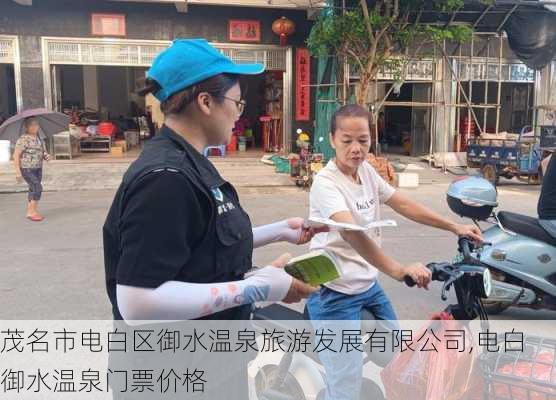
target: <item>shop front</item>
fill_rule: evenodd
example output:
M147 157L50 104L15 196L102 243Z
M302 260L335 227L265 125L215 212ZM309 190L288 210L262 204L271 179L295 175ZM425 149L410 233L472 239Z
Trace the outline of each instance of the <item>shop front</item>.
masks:
M69 129L79 141L101 132L118 132L112 142L125 140L125 131L138 131L141 140L151 138L163 121L158 104L152 95L144 99L136 95L139 84L155 57L176 38L204 38L237 63L263 63L267 69L263 75L246 78L244 94L247 105L241 119L236 125L229 151L289 152L295 144L295 129L311 126L309 95L302 98L304 110L309 112L301 118L296 114L298 85L296 56L299 49L304 48L312 23L308 18L311 1L298 4L253 4L245 6L233 1L228 5L190 4L184 10L173 3L153 1L134 3L114 1L74 2L67 0L46 0L27 7L8 2L5 12L11 17L0 30L18 37L22 46L23 103L26 108L45 107L70 114L76 127ZM87 146L109 153L113 150L105 143ZM99 127L100 122L112 123L113 128Z
M98 121L112 121L120 131L139 130L141 139L153 136L154 131L149 130L151 119L154 126L163 124L157 102L151 95L145 99L135 95L137 82L143 77L156 55L169 45L170 41L142 41L119 39L109 39L43 37L42 42L43 66L45 89L45 103L47 107L73 115L75 123L81 127L83 139L87 142L86 138L94 134ZM259 76L248 77L245 81L245 98L247 105L242 117L236 124L234 139L228 150L260 149L266 151L279 151L289 145L289 133L291 129L291 110L292 58L293 48L285 46L211 43L237 63L263 63L267 70ZM109 150L108 145L103 146L98 144L97 151ZM147 124L141 123L146 115L149 119Z
M430 142L431 123L433 112L433 83L435 67L435 62L429 59L421 59L408 62L407 71L403 84L396 83L396 73L382 69L377 75L377 79L370 86L368 97L369 104L383 104L377 116L377 122L373 137L374 147L378 141L381 153L418 156L429 152ZM358 77L357 73L353 73L350 78L357 81Z
M17 113L22 107L21 90L20 65L19 46L17 36L0 35L0 125L3 120Z

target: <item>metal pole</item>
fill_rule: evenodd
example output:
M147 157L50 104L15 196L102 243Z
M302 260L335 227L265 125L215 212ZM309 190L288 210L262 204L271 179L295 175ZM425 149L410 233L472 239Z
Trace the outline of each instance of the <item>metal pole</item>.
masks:
M469 63L470 68L469 69L469 95L470 103L474 102L473 101L472 91L473 87L474 71L474 67L473 63L474 57L474 40L475 34L473 33L472 32L471 47ZM474 111L471 107L468 110L468 121L470 120L472 111L474 115ZM478 128L481 129L478 120L474 121L476 122ZM466 138L468 133L470 133L469 130L466 133Z
M457 132L456 141L456 150L459 150L461 137L460 127L461 111L459 107L456 107L456 134ZM456 104L460 104L461 98L461 90L459 86L457 87ZM461 58L462 54L461 45L459 49L459 54L460 58L456 61L458 69L460 69L462 63Z
M499 133L500 123L501 101L501 94L502 86L501 88L502 71L502 67L503 45L503 38L501 34L499 34L499 49L498 72L498 87L497 98L496 121L496 126L495 133L497 134Z
M438 107L436 106L432 108L429 123L430 136L429 151L429 167L433 166L432 165L433 151L433 142L437 131L436 120L436 115L438 112ZM437 68L438 64L437 50L434 47L434 54L433 59L436 61L433 65L433 79L431 91L429 99L430 103L436 102L437 98L437 94L436 81L438 77L439 72Z
M444 112L444 120L445 140L446 146L449 142L449 133L448 135L449 127L447 109L446 102L447 104L446 97L446 89L442 83L442 97L444 104L443 108ZM444 156L443 163L443 172L446 173L446 156ZM446 53L446 42L444 39L443 44L443 52ZM442 68L442 74L444 74L444 70ZM449 62L449 58L448 60L443 62Z
M374 132L376 140L375 143L375 150L378 155L379 149L378 127L378 114L381 110L376 109L375 105L376 101L378 98L378 70L375 74L375 98L373 101L373 106L374 113L372 113L374 120L374 125L375 127Z
M490 37L488 37L487 40L487 55L485 65L485 87L484 104L486 105L489 103L488 98L489 79L488 70L489 65L490 49ZM488 113L488 109L484 109L483 112L483 131L486 131L487 117Z
M473 105L466 94L464 90L460 80L450 63L447 63L448 66L452 75L453 79L455 79L457 83L461 90L463 96L466 102L470 112L473 117L475 122L479 128L480 130L481 128L476 115L473 109ZM447 55L443 50L443 56L445 60L449 60L449 59Z
M347 105L347 86L349 83L349 79L348 75L349 71L349 65L348 65L346 57L342 57L343 69L343 71L342 76L343 74L342 90L343 102L342 100L343 105ZM346 0L342 0L342 14L345 15L346 11Z

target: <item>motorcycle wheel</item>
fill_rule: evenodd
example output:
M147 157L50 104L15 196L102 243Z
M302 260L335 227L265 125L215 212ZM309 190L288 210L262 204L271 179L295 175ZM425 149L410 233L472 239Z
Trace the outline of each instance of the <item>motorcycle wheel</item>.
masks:
M385 397L380 386L371 380L367 379L363 379L361 393L361 400L366 399L381 400L385 400Z
M496 315L500 314L509 308L509 304L508 303L496 302L483 302L484 307L486 311L489 315Z
M269 387L274 378L278 372L278 365L265 365L257 374L255 378L255 387L257 398L263 400L272 400L270 396L265 396L264 393ZM280 389L280 393L295 399L304 400L306 399L305 395L298 381L292 374L288 372L285 381Z
M379 385L372 381L368 379L363 379L361 391L360 400L366 400L370 399L375 400L386 400L386 399ZM318 395L316 400L324 400L326 396L326 391L324 388Z

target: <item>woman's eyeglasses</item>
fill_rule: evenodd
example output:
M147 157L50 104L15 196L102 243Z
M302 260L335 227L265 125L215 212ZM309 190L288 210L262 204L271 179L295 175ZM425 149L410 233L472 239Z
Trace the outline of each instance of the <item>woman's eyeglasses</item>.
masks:
M223 96L218 96L224 99L232 101L235 103L239 113L242 114L246 106L246 101L244 100L237 100L229 97Z

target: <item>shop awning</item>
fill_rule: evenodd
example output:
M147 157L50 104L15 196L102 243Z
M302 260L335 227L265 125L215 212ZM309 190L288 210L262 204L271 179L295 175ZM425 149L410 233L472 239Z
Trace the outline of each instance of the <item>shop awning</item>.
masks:
M325 7L326 3L325 1L317 0L178 0L180 1L172 0L113 0L111 1L124 2L153 3L168 4L174 3L179 11L185 11L188 4L191 5L206 5L227 6L250 7L264 8L285 9L311 10Z

